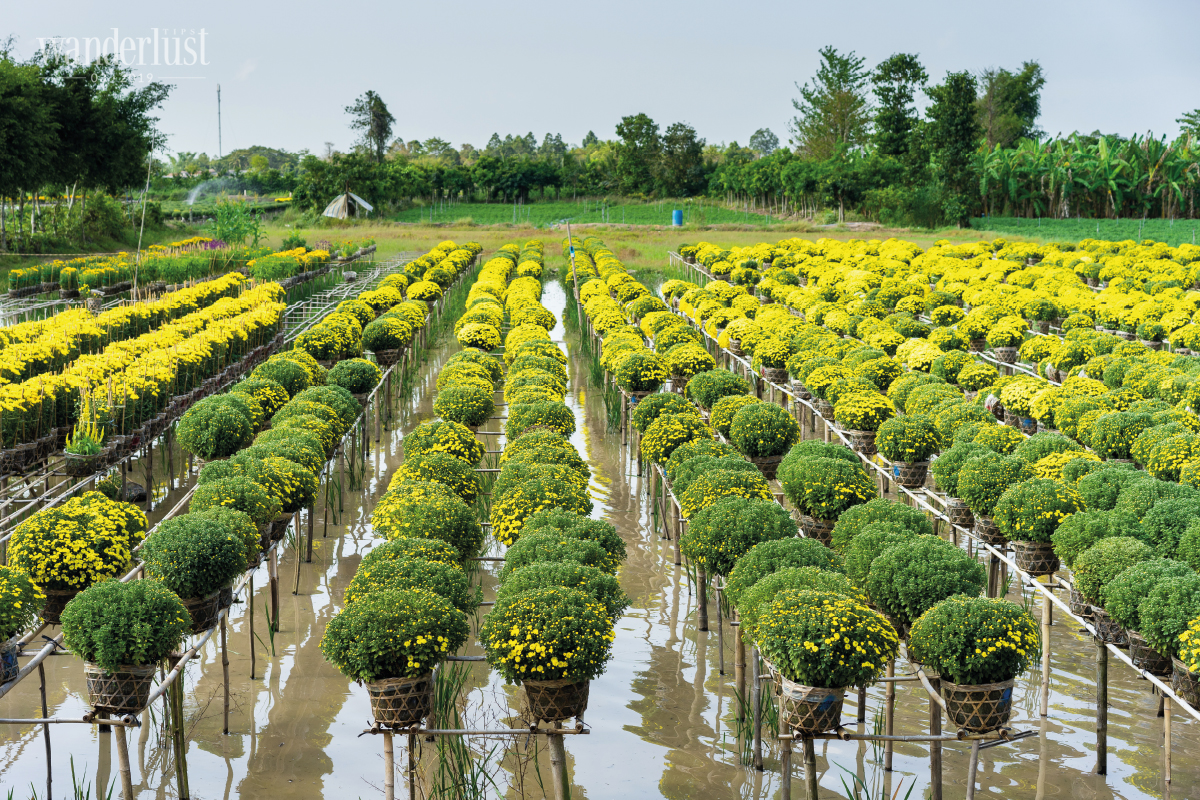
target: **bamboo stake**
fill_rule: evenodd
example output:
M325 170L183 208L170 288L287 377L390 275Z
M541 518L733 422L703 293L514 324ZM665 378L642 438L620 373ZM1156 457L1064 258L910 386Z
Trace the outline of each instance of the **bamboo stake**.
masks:
M52 799L52 754L49 728L49 724L43 724L43 733L46 755L47 776L46 781L46 800ZM46 680L44 668L44 664L39 663L38 667L40 682L40 695L42 711L42 719L49 718L48 710ZM1168 722L1168 744L1169 742L1169 720Z
M1050 637L1052 622L1052 604L1049 597L1043 596L1041 620L1042 638L1042 653L1040 699L1040 715L1044 718L1048 716L1049 689L1051 664L1050 657Z
M698 606L697 610L698 618L698 631L705 632L709 631L708 620L707 593L707 576L703 570L697 569L697 576Z
M1108 677L1108 650L1104 643L1097 639L1096 647L1097 684L1096 689L1096 729L1097 745L1096 750L1097 756L1096 775L1107 775L1107 733Z
M123 800L134 800L134 795L125 726L116 726L115 736L117 747L119 772L121 781Z
M563 735L555 732L547 737L549 747L554 787L554 795L556 800L570 800L570 786L566 766L565 747Z
M942 746L940 741L935 740L930 743L931 800L942 800ZM933 688L932 695L929 699L929 731L931 737L940 737L942 733L942 709L939 701L940 677L931 677L929 682Z
M390 730L385 730L383 734L384 736L384 746L385 778L384 783L386 800L394 800L395 796L394 777L394 764L393 735Z
M229 665L227 631L227 614L221 616L220 626L223 681L223 693L224 697L223 708L223 734L229 735L230 688L229 681Z
M759 771L763 770L761 731L762 721L762 682L760 676L760 660L758 651L756 647L752 650L752 682L751 691L753 707L752 712L753 724L754 768Z
M890 737L894 735L894 717L896 693L896 682L892 680L895 676L895 660L890 658L886 670L886 677L890 680L886 681L885 698L885 706L884 729L885 736ZM884 770L888 772L892 771L894 746L892 740L886 739L884 746Z
M805 736L802 741L805 764L805 771L806 793L807 800L818 800L819 784L816 766L814 739Z
M254 618L255 614L254 609L255 604L254 589L254 578L252 572L248 582L247 606L248 604L248 626L249 640L250 662L250 678L252 681L255 677L256 655L254 645Z

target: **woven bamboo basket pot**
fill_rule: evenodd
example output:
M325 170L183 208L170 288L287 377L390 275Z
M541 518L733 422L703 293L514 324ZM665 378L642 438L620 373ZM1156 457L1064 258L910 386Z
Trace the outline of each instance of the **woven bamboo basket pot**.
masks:
M981 338L979 339L973 339L969 340L968 345L969 350L976 352L983 352L986 348L986 339Z
M958 727L972 732L983 733L998 729L1007 724L1011 715L1014 680L991 684L969 685L957 685L942 678L941 688L951 722Z
M41 613L42 620L49 624L61 624L61 614L66 604L76 596L80 590L64 590L44 589L47 599Z
M366 683L375 722L383 726L393 728L403 728L418 724L432 712L432 673L426 673L415 678L388 678Z
M110 674L96 664L85 662L84 668L87 688L90 700L95 709L117 714L126 714L138 712L147 704L152 685L154 675L157 669L156 665L122 665L116 673Z
M740 344L740 340L736 339L730 339L728 349L730 353L737 357L742 357L744 354Z
M947 497L945 505L947 516L951 524L970 529L974 525L975 519L973 514L967 504L960 499L952 497Z
M784 456L779 455L777 456L760 456L750 457L749 459L762 473L766 480L773 480L782 461Z
M1128 646L1128 636L1126 630L1119 624L1102 608L1092 606L1092 617L1098 636L1102 642L1122 646Z
M834 412L833 406L827 401L820 398L816 398L813 403L817 413L827 420L831 420L833 418Z
M776 687L781 699L781 716L791 730L805 734L820 734L836 728L840 722L845 692L845 688L821 688L797 684L774 672Z
M526 697L528 714L533 721L555 722L579 716L586 710L589 696L590 681L558 679L556 680L526 680L522 682Z
M191 630L192 634L198 634L213 628L217 623L220 610L220 591L204 597L182 599L183 605L187 609L192 620Z
M851 429L843 429L850 440L851 446L853 449L866 456L872 456L877 453L876 440L877 432Z
M256 525L260 538L260 550L264 553L269 549L273 541L271 534L272 530L272 523L269 522Z
M1018 348L1014 347L995 347L994 352L998 361L1008 364L1015 364L1017 359Z
M99 469L102 457L102 453L98 453L89 455L82 455L70 453L65 453L65 469L68 475L74 477L81 477L93 474Z
M982 542L995 546L1005 544L1006 541L992 518L985 516L976 516L974 527L975 533Z
M1174 669L1171 659L1149 646L1143 636L1135 631L1127 631L1129 643L1129 655L1135 666L1159 677L1170 675Z
M819 519L808 516L802 516L800 527L807 537L815 539L821 542L827 546L831 545L831 535L836 521Z
M1003 409L1003 420L1004 424L1013 427L1020 427L1020 417L1016 414L1007 409Z
M20 670L17 655L19 651L19 636L15 636L0 644L0 683L5 683L15 678Z
M1051 543L1016 540L1011 542L1015 555L1015 560L1019 568L1034 576L1053 575L1060 567L1060 561L1055 552Z
M1200 676L1190 671L1186 663L1176 657L1171 657L1172 665L1171 682L1173 690L1193 707L1200 706Z
M231 607L233 602L233 587L231 584L230 586L222 587L219 592L218 609L223 610Z
M779 385L783 385L787 383L788 379L788 374L786 368L780 368L764 367L762 370L763 377L770 382Z
M399 359L402 353L402 349L391 349L393 350L374 351L375 358L380 366L386 369L394 365Z
M1092 620L1092 607L1076 589L1072 588L1070 592L1068 604L1071 612L1089 622Z
M912 463L900 462L892 464L893 479L901 486L906 488L915 489L923 487L928 473L929 461Z
M793 390L800 400L810 401L812 398L811 392L801 383L797 381L793 381Z

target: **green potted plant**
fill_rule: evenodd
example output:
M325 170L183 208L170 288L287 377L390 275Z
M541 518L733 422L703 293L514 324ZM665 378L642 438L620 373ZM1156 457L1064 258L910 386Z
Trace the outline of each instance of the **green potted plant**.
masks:
M343 599L347 606L379 591L394 590L420 590L429 591L449 601L456 609L465 614L472 614L478 606L481 599L481 587L472 585L466 573L458 563L428 560L421 558L385 559L361 564L346 589Z
M576 431L576 421L573 411L562 402L548 401L514 404L509 407L509 417L505 426L505 437L510 440L517 438L526 430L535 426L543 427L569 436Z
M200 633L213 627L218 620L220 590L229 584L247 568L245 543L233 531L205 514L186 514L162 522L140 550L146 577L162 581L165 586L180 597L191 618L191 633Z
M690 516L688 527L680 542L682 552L697 568L701 577L717 575L727 576L741 557L753 547L762 542L796 537L797 533L796 523L784 508L772 500L752 499L728 495Z
M118 715L138 713L147 705L152 682L160 661L179 647L189 627L189 617L180 599L159 581L145 580L124 582L110 580L89 587L68 603L62 614L63 641L73 654L84 660L89 697L96 710Z
M1184 660L1180 657L1185 646L1195 647L1192 637L1184 639L1193 620L1200 617L1200 575L1193 573L1187 575L1162 579L1139 603L1138 613L1141 633L1149 646L1160 653L1171 657L1173 666L1172 683L1174 688L1183 688L1186 693L1195 694L1196 680L1192 667L1193 659Z
M735 414L746 406L762 404L762 400L752 395L731 395L718 399L712 409L708 418L709 425L725 439L729 439L731 434L730 430Z
M754 370L760 372L767 381L779 385L784 384L787 380L787 361L794 352L789 342L778 338L771 338L762 342L755 347L754 356L752 364Z
M464 644L470 634L466 616L447 599L425 589L380 589L366 594L340 611L329 621L320 644L323 654L342 673L353 680L366 682L375 720L385 726L395 728L417 724L432 711L432 668Z
M986 335L986 342L995 352L997 360L1006 363L1015 363L1017 358L1017 352L1024 339L1026 327L1024 320L1018 317L1003 317L994 324Z
M622 361L616 372L617 383L624 391L636 397L640 397L658 390L669 376L668 364L663 356L648 350L640 350L631 354Z
M468 427L453 421L429 420L415 427L403 440L403 447L405 455L418 455L430 452L446 452L476 467L481 462L485 453L484 447Z
M452 547L463 557L473 557L479 552L484 540L482 528L473 511L446 484L424 481L394 480L388 490L379 500L372 512L371 523L375 533L390 541L401 538L442 540Z
M255 430L249 419L227 400L227 394L202 399L190 408L179 422L177 434L180 447L203 461L227 458L252 442Z
M521 683L525 690L532 718L553 722L579 716L586 709L590 681L601 675L611 655L613 632L606 607L586 592L564 586L546 586L499 599L484 619L480 631L488 663L508 681Z
M876 445L880 454L892 462L892 475L899 485L908 488L918 488L924 485L929 465L929 458L938 450L939 438L935 425L928 418L903 415L893 417L880 425L876 437Z
M525 593L550 587L563 587L584 592L603 606L611 625L620 619L630 602L615 576L597 567L569 561L558 562L538 561L516 569L509 573L497 591L497 601L511 602L513 598Z
M782 723L790 730L805 734L816 734L832 729L839 723L845 690L850 686L865 686L875 681L898 652L899 638L884 619L861 602L829 591L786 591L773 600L755 628L755 645L771 666L776 688L782 699Z
M547 532L574 539L594 541L602 547L606 554L600 568L610 574L615 574L626 557L626 547L624 541L611 523L601 520L596 520L562 508L550 508L536 512L528 518L522 529L522 536L530 533Z
M1032 470L1027 463L1019 459L992 452L967 459L960 468L958 478L958 490L960 498L968 505L975 517L975 531L982 541L989 544L1003 544L1004 540L993 519L996 503L1009 486L1033 477Z
M382 375L380 368L375 364L363 358L352 358L339 361L329 372L327 380L330 385L339 386L347 390L361 403L365 403L368 394L380 382Z
M946 494L946 511L951 524L970 529L974 523L974 518L970 508L959 496L959 478L962 467L969 459L991 452L985 446L972 442L958 442L944 452L930 466L937 487Z
M965 366L958 372L957 383L964 391L969 399L974 399L979 392L992 386L999 377L998 370L992 365L982 362L975 362Z
M555 478L538 476L528 479L509 490L501 497L493 498L490 511L490 519L493 536L506 545L511 545L518 540L525 523L534 513L545 508L557 507L585 515L591 514L592 504L585 486Z
M921 536L903 544L885 549L870 565L865 587L871 599L903 633L924 612L942 600L955 594L978 595L986 583L986 572L981 564L951 543L936 537Z
M637 402L630 417L631 424L638 432L644 434L649 427L661 414L668 413L676 414L693 412L693 406L680 395L673 392L658 392L645 397Z
M680 509L684 517L689 520L701 511L724 498L733 497L773 501L774 496L766 479L759 470L729 469L715 469L703 473L689 483L679 496Z
M1187 630L1180 634L1180 648L1178 656L1173 660L1172 687L1177 694L1193 706L1200 706L1200 614L1188 624Z
M854 449L866 456L873 456L877 453L876 434L880 427L895 415L895 410L892 403L886 396L876 393L855 392L842 396L834 406L834 415L837 422L844 426Z
M867 596L841 573L827 571L813 566L785 567L765 575L743 593L737 606L739 633L747 644L753 645L756 638L756 629L762 612L769 612L773 602L785 592L811 591L828 592L852 599L864 605L868 604Z
M724 369L712 369L697 374L687 383L686 396L703 408L711 410L717 401L722 397L730 395L744 395L749 394L750 388L749 384L744 378Z
M244 475L235 475L230 477L216 480L198 486L189 504L189 509L194 512L222 506L229 507L247 514L262 533L269 532L269 526L282 512L282 504L269 494L267 490Z
M1022 674L1041 645L1038 629L1030 615L1019 606L1001 599L958 596L948 598L936 604L914 622L908 644L908 654L913 661L928 667L941 677L941 687L951 722L958 728L981 733L1005 726L1010 718L1015 677Z
M434 412L447 421L461 424L474 431L486 422L495 413L494 390L474 385L462 385L448 388L439 392L434 402Z
M146 517L136 506L110 500L98 492L90 492L60 504L37 512L17 526L9 542L9 565L27 574L47 596L40 615L46 623L57 624L66 603L86 587L118 577L130 566L133 548L140 543L147 527Z
M19 671L17 659L19 639L23 633L34 625L47 597L27 573L16 568L0 565L0 683L5 683L13 679Z
M76 426L73 433L67 440L64 448L66 473L74 477L81 477L93 474L99 468L103 450L105 436L103 428L93 422L80 421Z
M711 371L715 367L716 361L703 346L691 341L677 344L669 349L661 351L666 357L673 384L676 390L689 385L692 378L707 371ZM693 330L689 328L680 330Z
M1054 531L1051 538L1056 554L1067 568L1074 569L1075 560L1084 552L1102 539L1117 536L1126 536L1140 540L1144 539L1145 535L1140 522L1134 514L1126 511L1104 510L1088 508L1077 512L1063 519Z
M778 475L785 493L792 504L807 519L801 519L805 534L829 545L834 526L842 513L852 507L879 497L875 482L865 473L860 464L853 464L842 458L810 457L793 458L789 456L781 463Z
M706 424L695 413L671 414L661 414L650 426L641 438L640 451L643 459L658 464L663 464L678 447L688 442L712 438L712 433Z
M758 403L741 408L733 415L729 437L733 444L760 469L768 480L774 479L779 465L785 455L800 438L799 425L793 416L781 407L772 403Z
M767 540L754 545L739 558L728 573L724 593L732 605L736 607L740 604L743 595L765 577L782 569L812 567L824 572L841 572L841 558L828 547L813 539L793 537Z
M1083 510L1084 504L1077 491L1061 482L1047 479L1033 479L1020 482L1007 489L995 503L994 520L1002 536L1013 545L1017 566L1034 576L1051 575L1059 568L1059 560L1053 548L1052 537L1059 525L1066 517Z
M1156 321L1148 320L1139 323L1136 327L1136 334L1141 343L1151 350L1160 350L1163 345L1163 341L1166 336L1167 332L1163 325Z
M934 530L930 521L921 510L883 498L875 498L863 504L847 509L840 515L832 532L831 545L836 552L844 554L852 542L865 527L876 522L885 522L920 534L933 535Z
M1184 577L1195 573L1186 564L1168 559L1155 558L1136 563L1119 573L1105 588L1105 610L1116 624L1125 629L1128 638L1131 658L1137 666L1159 676L1171 674L1172 664L1169 655L1164 655L1150 646L1140 632L1141 624L1139 610L1142 602L1160 582L1173 578Z
M404 461L394 475L393 481L432 481L442 483L451 489L468 505L473 504L480 490L479 475L470 463L447 452L429 451L415 454L407 454Z
M1035 327L1040 333L1045 334L1049 333L1051 322L1060 316L1059 308L1049 299L1040 296L1032 299L1022 307L1022 312L1031 323L1031 327Z
M407 347L413 336L413 327L398 315L390 314L378 318L371 322L364 328L362 336L362 345L364 349L373 353L378 364L385 369L390 367L398 361L403 351Z
M1103 539L1084 552L1076 560L1073 572L1074 588L1089 606L1101 640L1122 646L1127 644L1125 633L1104 610L1107 585L1129 566L1155 557L1151 547L1129 536L1117 536Z

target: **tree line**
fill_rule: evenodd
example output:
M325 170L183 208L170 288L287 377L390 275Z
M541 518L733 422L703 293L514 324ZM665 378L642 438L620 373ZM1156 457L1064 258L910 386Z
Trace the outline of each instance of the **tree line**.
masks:
M106 198L144 187L151 166L150 153L164 144L164 135L157 130L155 113L173 88L160 82L137 83L131 71L111 55L84 64L49 46L23 62L14 57L12 40L0 43L0 250L29 249L32 239L77 240L93 235L110 235L122 227L121 210Z

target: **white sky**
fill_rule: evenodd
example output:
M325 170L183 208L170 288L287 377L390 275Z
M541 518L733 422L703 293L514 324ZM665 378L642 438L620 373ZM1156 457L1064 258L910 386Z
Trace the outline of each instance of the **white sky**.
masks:
M870 67L895 52L917 52L935 83L950 71L1019 66L1023 60L1039 60L1046 75L1040 124L1046 132L1178 133L1177 116L1200 105L1200 50L1190 43L1200 17L1198 0L1089 0L1010 0L1006 4L950 2L823 2L611 0L602 4L440 2L264 2L216 0L168 9L160 2L125 0L118 4L71 0L6 4L0 36L14 35L20 57L28 57L46 37L118 38L192 38L197 61L202 30L206 65L154 66L152 42L144 45L141 72L177 85L160 116L172 150L217 152L216 86L222 87L223 152L255 144L320 152L326 140L343 150L355 140L343 108L365 89L377 90L397 118L395 134L406 139L436 137L482 147L492 133L558 132L577 145L589 129L610 139L621 116L644 111L662 126L685 120L710 142L747 141L755 129L768 126L785 142L795 88L815 73L819 48L827 44L865 56Z

